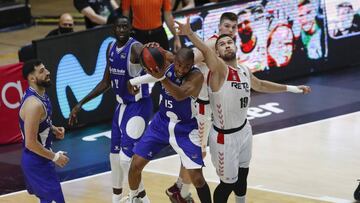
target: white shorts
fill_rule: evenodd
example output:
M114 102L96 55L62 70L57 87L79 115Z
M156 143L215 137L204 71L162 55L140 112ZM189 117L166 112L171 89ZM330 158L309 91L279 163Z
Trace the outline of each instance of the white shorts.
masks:
M237 181L238 177L238 172L239 168L249 168L252 152L252 130L248 121L241 130L231 134L224 134L223 145L221 140L221 136L212 126L210 133L210 137L209 141L210 151L212 162L215 168L218 175L223 182L228 183L233 183Z

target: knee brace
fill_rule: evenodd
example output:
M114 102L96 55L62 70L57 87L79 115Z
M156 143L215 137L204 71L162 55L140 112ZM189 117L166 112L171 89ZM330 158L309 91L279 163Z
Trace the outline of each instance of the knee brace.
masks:
M129 159L130 160L125 160L120 158L120 164L122 171L123 175L123 179L122 182L123 186L126 185L128 185L128 176L131 160Z
M119 154L111 153L110 152L109 158L110 156L111 173L112 183L112 187L117 189L121 189L122 187L123 175L120 164L120 158Z
M234 186L234 183L228 184L230 183L224 183L224 182L220 180L220 183L216 188L213 195L214 203L223 203L228 201L228 198L230 194L233 190Z
M249 170L249 168L239 168L238 175L238 179L235 183L234 189L234 193L238 196L244 196L246 195L247 185L247 178Z

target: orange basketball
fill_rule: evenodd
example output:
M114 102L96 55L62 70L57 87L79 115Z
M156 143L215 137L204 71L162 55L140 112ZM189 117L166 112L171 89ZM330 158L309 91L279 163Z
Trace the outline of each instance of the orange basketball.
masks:
M163 67L165 62L164 51L161 47L144 47L140 55L140 63L147 71L151 73L155 72L159 72Z

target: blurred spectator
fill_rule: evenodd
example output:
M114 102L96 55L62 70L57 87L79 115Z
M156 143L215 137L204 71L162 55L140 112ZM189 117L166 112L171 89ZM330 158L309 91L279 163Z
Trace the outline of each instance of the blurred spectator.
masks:
M86 28L89 29L99 25L103 25L108 23L108 19L115 15L119 15L120 11L119 6L116 1L117 0L73 0L75 8L84 15Z
M65 13L61 15L59 21L59 27L49 32L46 36L46 37L55 36L59 35L73 32L74 22L73 18L70 13Z
M195 6L194 0L172 0L172 11L186 10L187 9L194 8Z
M271 67L284 67L288 65L291 60L294 49L295 37L290 25L286 24L278 24L270 33L267 42L267 50L268 66Z
M334 31L334 36L340 36L349 34L355 32L359 32L360 30L360 18L359 14L356 14L351 3L347 2L342 2L336 6L337 11L338 21L336 24L336 28Z
M306 53L308 58L314 60L322 58L324 52L322 43L324 34L322 29L323 25L321 21L316 18L317 14L317 10L314 2L307 0L302 0L298 5L298 15L301 28L300 36L301 38L303 48Z
M251 19L251 9L249 8L245 8L247 9L241 10L238 14L238 23L239 21L238 28L238 34L240 38L240 48L243 53L250 53L255 47L257 43L257 36L255 35L254 34L250 19Z
M122 5L123 15L129 17L130 9L132 12L132 23L134 35L134 38L143 43L143 44L154 41L159 43L164 49L169 50L169 45L168 38L165 31L163 27L162 17L162 13L166 24L175 38L174 43L175 51L181 47L179 38L176 34L174 26L174 19L172 14L171 5L171 0L165 0L161 1L157 0L123 0Z

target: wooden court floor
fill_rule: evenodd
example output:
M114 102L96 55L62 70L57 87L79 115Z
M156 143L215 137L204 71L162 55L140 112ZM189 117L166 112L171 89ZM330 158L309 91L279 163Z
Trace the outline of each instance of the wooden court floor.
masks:
M108 185L111 181L109 172L101 175L79 181L66 183L62 185L65 196L67 202L72 203L100 203L111 202L111 190ZM145 172L143 175L146 189L152 203L161 203L170 202L165 193L166 186L173 184L175 177L167 175L163 175L150 172ZM249 189L247 202L250 203L254 202L261 203L277 202L278 203L321 203L326 201L316 200L300 197L269 192L253 189ZM18 203L22 202L31 203L38 203L38 200L34 197L28 195L25 191L14 195L4 197L0 197L0 203ZM191 192L195 202L200 202L196 194L196 190L192 186ZM209 183L212 192L215 189L216 183ZM233 196L231 196L228 202L234 202Z
M334 202L348 203L353 202L352 197L353 192L357 185L356 179L360 177L360 156L358 152L360 145L360 112L340 116L305 124L256 135L254 137L253 157L249 173L247 203L300 203L307 202L311 203ZM66 182L62 184L63 189L67 202L74 203L87 202L94 203L111 202L110 173L105 173ZM179 160L178 156L174 155L153 161L147 166L143 175L144 183L151 201L157 203L170 202L164 192L166 188L174 183L178 172ZM38 202L24 191L0 197L0 203ZM210 162L210 156L206 156L204 174L213 192L218 180L215 171ZM200 202L193 187L192 192L195 201ZM232 195L229 202L234 202Z

